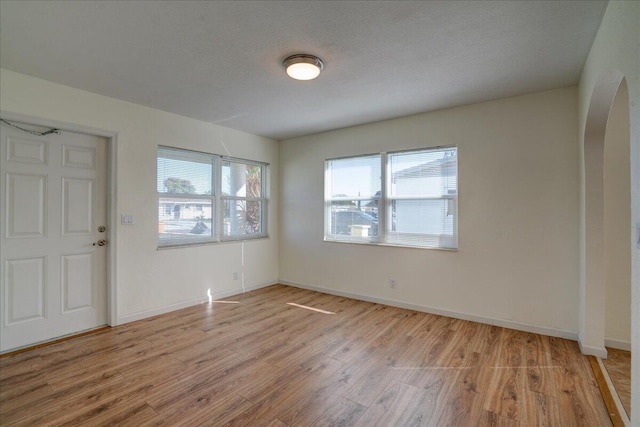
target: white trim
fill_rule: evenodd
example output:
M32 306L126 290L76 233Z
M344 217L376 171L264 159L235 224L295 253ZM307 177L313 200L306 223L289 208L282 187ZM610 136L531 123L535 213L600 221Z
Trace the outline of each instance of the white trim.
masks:
M624 427L630 427L630 421L628 415L614 386L612 382L608 372L601 359L597 357L597 362L602 373L617 410Z
M432 307L413 304L400 301L381 298L347 292L310 285L284 280L280 280L279 283L286 285L333 295L341 296L355 299L423 312L454 318L464 320L471 321L512 329L549 336L562 338L577 341L577 333L575 332L545 327L531 324L464 313Z
M119 325L163 314L189 307L209 302L209 296L204 296L193 299L149 310L147 310L119 317L117 321ZM238 295L243 293L277 284L279 282L274 280L251 286L246 287L244 289L235 289L217 292L212 294L212 298L217 299Z
M616 340L614 339L609 339L605 338L605 346L608 347L620 350L629 351L631 351L631 343L627 341Z
M607 349L603 346L591 346L583 344L584 339L580 333L577 340L580 348L581 353L584 355L591 355L595 356L599 358L606 359L607 357Z
M117 183L118 135L114 133L109 140L108 147L108 198L107 202L108 212L107 220L108 234L111 243L108 246L107 270L108 314L107 322L112 327L118 325L117 294L117 275L118 271L117 266L117 236L120 223L119 220L117 199Z
M118 225L117 204L117 144L118 132L81 125L74 123L48 119L4 110L0 110L0 116L7 120L31 124L37 126L51 127L70 132L81 133L107 138L107 180L106 184L107 198L107 213L109 249L107 255L107 275L106 279L107 293L106 297L107 313L107 325L112 326L117 326L117 270L116 266L117 254L117 229Z
M91 127L68 122L47 119L20 113L15 113L4 110L0 110L0 116L6 120L15 121L36 126L50 127L65 131L88 134L107 138L111 138L118 134L116 132L99 128Z

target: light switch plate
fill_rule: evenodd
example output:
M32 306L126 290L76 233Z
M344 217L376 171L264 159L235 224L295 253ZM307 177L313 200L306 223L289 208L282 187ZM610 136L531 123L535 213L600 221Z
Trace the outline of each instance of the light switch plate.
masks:
M122 214L121 217L121 224L124 225L131 225L134 223L132 215L124 214Z

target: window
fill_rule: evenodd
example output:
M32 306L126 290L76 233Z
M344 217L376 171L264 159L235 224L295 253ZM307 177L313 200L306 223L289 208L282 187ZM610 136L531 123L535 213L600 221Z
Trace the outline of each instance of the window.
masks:
M327 160L325 167L325 240L385 244L416 247L457 249L457 147L441 148L406 151Z
M267 198L265 188L266 164L236 159L223 158L217 155L159 146L157 160L158 225L158 246L171 246L263 237L267 237L266 220Z
M222 232L224 238L242 238L248 235L263 235L264 219L264 213L267 200L264 196L263 175L264 166L257 163L251 163L232 160L222 160L222 186L221 199L223 210L224 226Z
M331 160L327 161L325 182L326 192L326 221L328 225L326 235L339 240L351 240L356 241L369 240L373 241L379 237L378 216L378 210L381 192L381 155L376 155Z
M388 154L387 158L389 183L386 201L392 220L387 231L386 242L394 244L438 248L457 248L457 151L455 147L446 149L427 150L393 153Z

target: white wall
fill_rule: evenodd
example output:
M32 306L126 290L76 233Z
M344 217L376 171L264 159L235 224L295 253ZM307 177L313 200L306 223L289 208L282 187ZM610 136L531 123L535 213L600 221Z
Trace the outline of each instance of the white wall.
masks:
M2 69L0 73L0 110L5 114L22 114L37 118L68 123L117 133L117 212L134 215L134 225L128 226L113 224L110 233L114 233L117 246L117 318L114 323L120 323L196 303L202 300L209 288L214 296L242 292L242 280L233 280L233 272L244 273L244 286L252 288L277 281L278 152L277 142L272 140L52 83ZM157 232L156 153L158 145L172 146L266 162L271 165L269 227L270 239L244 242L244 270L242 266L243 243L228 243L173 249L157 250L156 238Z
M386 121L283 141L280 147L280 278L282 282L421 307L433 311L562 336L576 337L578 314L578 205L577 87L561 89ZM445 251L323 242L323 181L324 159L383 151L436 146L457 144L459 180L459 251ZM389 289L388 278L396 279L397 289Z
M629 350L631 329L631 258L628 238L631 234L630 203L629 106L629 100L626 82L623 82L615 98L606 127L604 153L604 195L605 287L606 312L605 317L605 337L607 345Z
M579 136L580 162L584 162L584 147L586 136L587 119L600 82L613 72L623 73L629 91L631 196L631 235L628 240L631 256L631 344L633 354L640 355L640 252L634 243L637 238L636 225L640 226L640 2L630 1L611 1L608 6L584 67L579 87ZM592 322L605 317L596 311L604 309L604 303L595 307L585 298L592 289L586 289L587 277L581 277L581 285L582 327L586 332L592 329L598 330L599 326ZM632 400L631 405L632 425L640 425L640 357L632 357ZM581 246L582 255L580 268L583 276L587 268L584 254L586 242L582 241ZM588 189L585 188L586 177L582 175L581 180L581 191L583 200ZM595 316L588 315L595 311ZM581 212L584 219L585 212Z

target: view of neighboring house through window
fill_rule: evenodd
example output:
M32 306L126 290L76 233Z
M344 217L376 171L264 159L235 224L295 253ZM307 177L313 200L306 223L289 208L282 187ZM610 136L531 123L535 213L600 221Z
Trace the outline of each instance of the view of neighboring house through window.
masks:
M266 164L261 163L223 158L217 155L159 146L157 160L158 225L158 246L169 246L261 237L266 237L266 213L267 201L265 187Z
M457 249L457 147L439 148L406 151L327 160L325 171L325 240L386 244L417 247Z
M394 219L386 235L387 243L415 246L449 248L457 248L457 155L456 147L446 149L428 150L392 153L388 154L388 174L390 181L387 193L387 201Z

